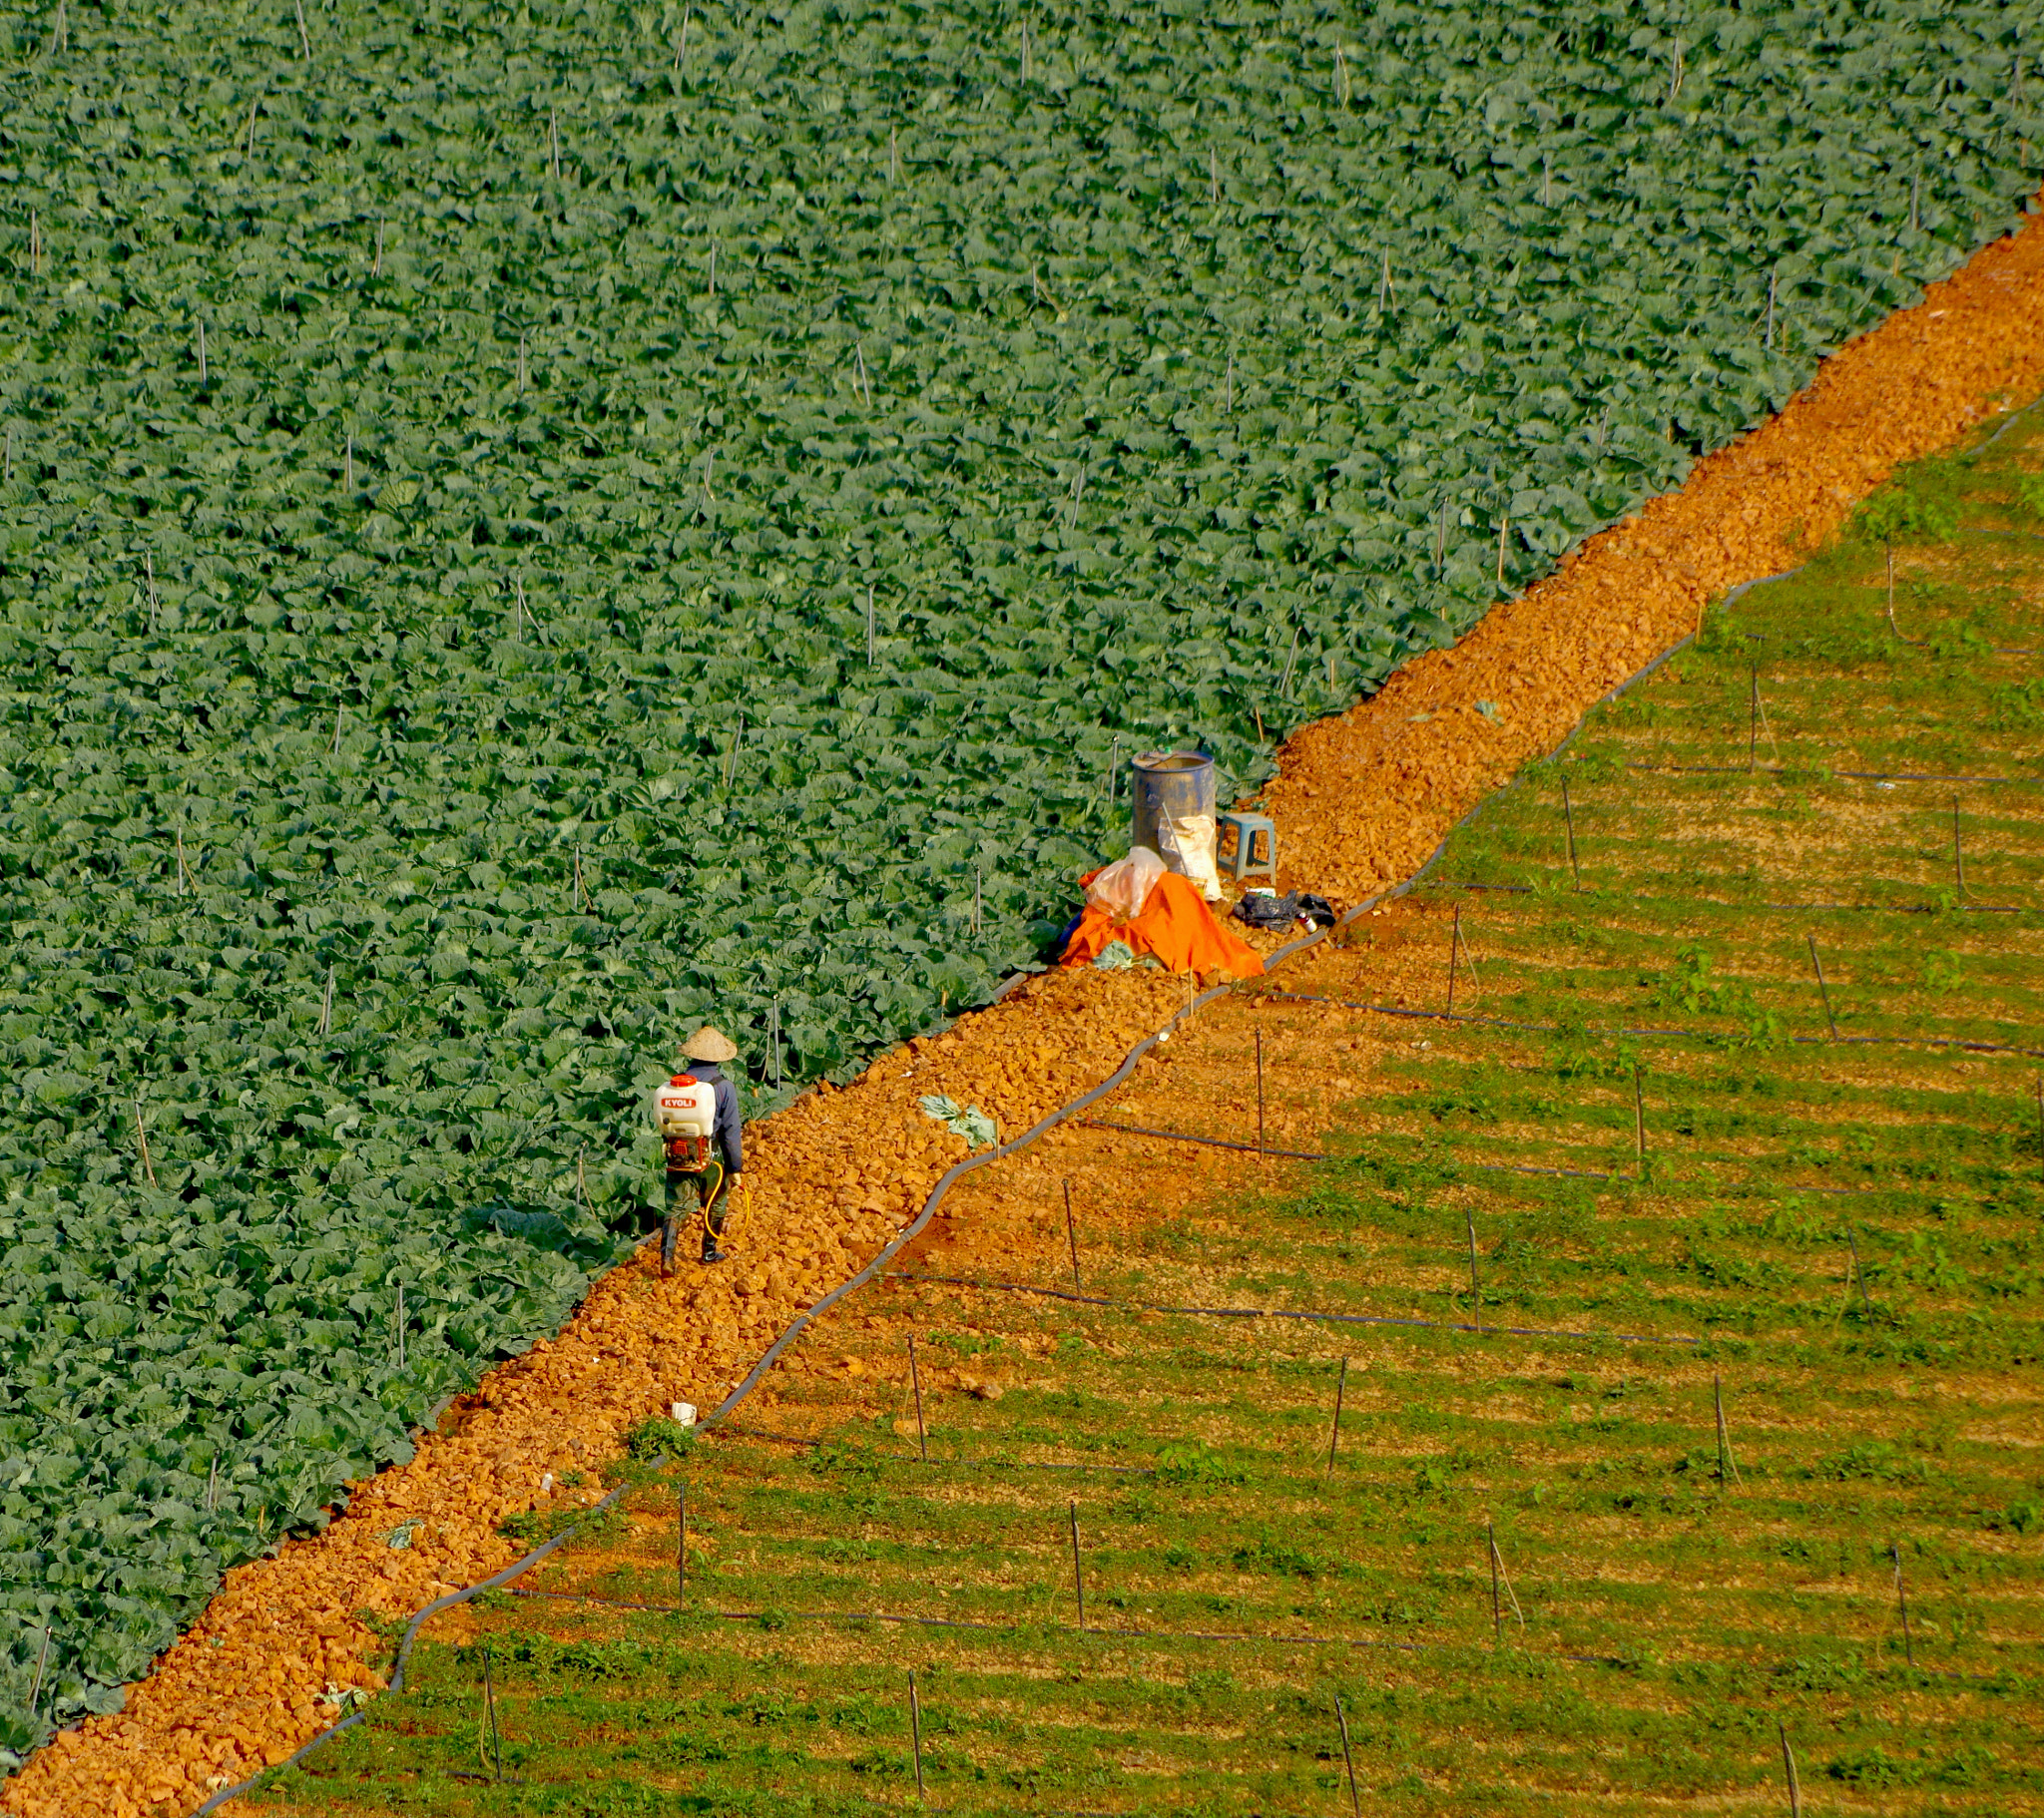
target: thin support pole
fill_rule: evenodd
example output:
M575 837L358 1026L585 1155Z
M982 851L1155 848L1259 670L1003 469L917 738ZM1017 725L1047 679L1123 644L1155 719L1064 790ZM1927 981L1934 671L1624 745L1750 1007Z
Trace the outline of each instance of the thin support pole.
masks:
M1337 1695L1334 1701L1342 1747L1347 1786L1351 1805L1352 1818L1360 1818L1359 1796L1354 1771L1348 1729L1345 1718L1345 1712L1341 1698Z
M1960 896L1966 895L1966 887L1961 839L1959 799L1954 795L1952 802L1952 845L1955 891Z
M1482 1324L1477 1242L1473 1222L1473 1212L1465 1205L1465 1224L1468 1248L1472 1313L1472 1319L1477 1335L1482 1335L1483 1328Z
M1778 1730L1787 1779L1789 1798L1790 1818L1801 1818L1801 1803L1795 1762L1791 1746L1786 1733L1786 1725L1778 1717Z
M907 1343L920 1458L923 1463L928 1463L927 1443L922 1396L919 1375L919 1367L914 1340L911 1334Z
M38 1703L45 1672L52 1634L51 1626L46 1623L39 1650L28 1701L28 1711L32 1721Z
M1718 1472L1721 1488L1726 1482L1742 1483L1731 1448L1722 1387L1722 1378L1714 1373L1714 1394L1718 1460Z
M1075 1291L1084 1292L1076 1246L1075 1222L1071 1194L1071 1182L1068 1176L1063 1183L1064 1201L1068 1239L1068 1249Z
M1087 1627L1086 1620L1081 1549L1076 1499L1069 1504L1070 1539L1079 1629Z
M1461 946L1459 930L1460 918L1460 904L1455 907L1451 938L1451 947L1447 986L1446 1012L1452 1015L1456 978L1456 968Z
M395 1357L397 1370L401 1373L405 1368L406 1350L405 1346L406 1326L403 1283L399 1282L395 1287L394 1325L395 1329Z
M1494 1646L1501 1646L1501 1591L1500 1587L1501 1563L1494 1537L1494 1526L1487 1521L1486 1530L1491 1579L1491 1597L1493 1616Z
M189 876L181 827L176 833L176 842L178 869L178 892L181 896L187 893Z
M1505 583L1504 569L1509 523L1509 512L1501 514L1498 546L1496 580L1498 588L1501 592Z
M1258 1120L1258 1152L1261 1159L1266 1151L1266 1100L1263 1035L1260 1026L1255 1032Z
M335 973L333 965L329 964L326 977L322 1002L322 1007L316 1034L322 1038L330 1034L333 990Z
M926 1797L920 1737L920 1721L919 1700L915 1674L912 1668L908 1673L909 1712L910 1718L912 1751L917 1797L920 1801Z
M677 1604L685 1602L687 1591L687 1567L688 1515L685 1484L677 1484L678 1535L676 1563L677 1577Z
M1580 872L1568 780L1564 777L1561 783L1565 822L1567 853L1575 889L1581 891Z
M1913 1643L1909 1622L1901 1560L1898 1543L1891 1543L1891 1549L1894 1565L1894 1576L1899 1617L1904 1641L1906 1663L1913 1667Z
M1759 727L1760 698L1757 662L1750 665L1750 704L1749 773L1757 769L1757 743Z
M1644 1124L1643 1083L1640 1067L1635 1063L1632 1071L1635 1090L1635 1130L1638 1178L1643 1183L1647 1180L1649 1169L1648 1154Z
M217 1453L211 1462L206 1497L206 1508L210 1514L217 1508L218 1492L218 1456Z
M1828 997L1827 985L1814 941L1813 931L1806 935L1810 955L1831 1039L1835 1042L1838 1038L1831 1002Z
M158 1184L149 1147L141 1103L139 1099L134 1103L134 1112L140 1157L148 1183L154 1190Z
M1349 1359L1345 1355L1341 1360L1336 1385L1326 1466L1324 1475L1330 1478L1335 1463Z
M876 660L876 610L874 589L870 584L867 591L866 614L866 661L868 669L873 668Z
M1856 1239L1851 1227L1848 1223L1845 1230L1850 1256L1853 1277L1858 1287L1864 1310L1870 1315L1873 1311L1856 1247Z
M494 1695L491 1654L486 1641L483 1652L485 1698L493 1765L493 1779L501 1784L503 1779L501 1745Z

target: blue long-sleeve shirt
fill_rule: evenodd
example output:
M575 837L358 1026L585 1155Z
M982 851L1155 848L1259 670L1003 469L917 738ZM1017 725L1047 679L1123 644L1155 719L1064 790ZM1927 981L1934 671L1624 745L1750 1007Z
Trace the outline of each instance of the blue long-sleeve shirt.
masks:
M738 1093L735 1083L723 1076L717 1063L692 1060L685 1063L687 1071L694 1079L714 1086L716 1106L716 1127L715 1137L724 1166L729 1173L736 1174L743 1170L742 1132Z

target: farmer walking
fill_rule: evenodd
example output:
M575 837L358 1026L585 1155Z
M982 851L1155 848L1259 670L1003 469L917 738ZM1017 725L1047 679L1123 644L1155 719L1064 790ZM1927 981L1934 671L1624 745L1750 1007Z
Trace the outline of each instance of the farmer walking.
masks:
M656 1092L656 1110L666 1153L666 1210L662 1241L662 1274L667 1275L673 1266L684 1194L694 1192L702 1219L702 1260L707 1265L726 1259L718 1241L724 1233L731 1192L736 1189L743 1167L740 1112L736 1084L722 1075L721 1065L737 1058L737 1047L714 1027L699 1028L684 1047L685 1069Z

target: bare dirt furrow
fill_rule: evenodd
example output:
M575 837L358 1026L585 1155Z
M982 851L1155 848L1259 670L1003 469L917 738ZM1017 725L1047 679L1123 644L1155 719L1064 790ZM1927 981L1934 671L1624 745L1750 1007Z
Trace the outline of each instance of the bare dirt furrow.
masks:
M677 1400L714 1405L795 1312L853 1271L909 1217L965 1145L922 1116L915 1099L936 1092L982 1108L1012 1135L1109 1075L1129 1046L1183 1005L1183 984L1148 973L1047 975L941 1037L881 1057L849 1090L816 1094L755 1134L735 1266L661 1282L646 1255L603 1281L559 1338L496 1370L422 1441L415 1461L353 1488L346 1511L322 1534L232 1573L202 1620L131 1693L126 1711L61 1736L0 1790L0 1810L24 1815L188 1813L213 1791L284 1756L335 1718L335 1690L375 1684L380 1641L362 1614L388 1619L501 1568L520 1551L496 1532L507 1514L596 1494L560 1484L613 1451L623 1430ZM1454 649L1408 664L1374 699L1292 736L1270 794L1290 879L1352 902L1412 872L1455 820L1527 758L1551 747L1599 695L1693 629L1704 601L1737 581L1788 567L1898 463L1948 442L1985 414L2044 387L2044 235L2033 228L1989 247L1912 309L1842 350L1781 416L1697 469L1686 487L1590 542L1550 579L1498 609ZM1169 1160L1172 1170L1216 1170L1212 1150Z

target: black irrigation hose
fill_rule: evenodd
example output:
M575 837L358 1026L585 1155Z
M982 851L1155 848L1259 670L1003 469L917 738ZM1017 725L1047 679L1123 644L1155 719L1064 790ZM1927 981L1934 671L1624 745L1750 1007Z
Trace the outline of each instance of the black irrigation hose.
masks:
M1685 1335L1650 1335L1532 1328L1320 1311L1248 1307L1214 1307L1118 1300L1036 1285L909 1272L888 1272L887 1280L965 1286L981 1290L1014 1292L1104 1308L1226 1319L1269 1319L1306 1322L1396 1327L1548 1338L1696 1346L1707 1341Z
M1366 1637L1328 1636L1311 1634L1264 1635L1243 1631L1183 1631L1056 1624L1061 1633L1158 1642L1200 1641L1284 1646L1327 1646L1387 1649L1411 1652L1432 1651L1461 1645L1453 1642L1399 1642ZM991 1621L878 1611L771 1611L779 1620L870 1622L977 1631L1014 1633L1051 1626L1047 1624ZM763 1610L688 1609L684 1606L603 1598L579 1592L558 1592L519 1589L509 1594L534 1598L577 1602L601 1607L671 1614L693 1614L718 1621L757 1622L769 1612ZM1548 1657L1584 1664L1621 1666L1627 1663L1615 1657L1562 1652Z
M1089 1119L1082 1121L1084 1127L1135 1135L1198 1142L1205 1145L1280 1158L1323 1160L1329 1158L1325 1153L1313 1151L1294 1151L1247 1142L1187 1136L1179 1133Z
M1815 766L1657 763L1644 760L1629 760L1625 767L1632 770L1673 773L1787 775L1815 775ZM2025 776L1989 776L1961 774L1834 770L1827 772L1830 776L1869 780L1903 780L1990 784L2029 785L2044 782L2044 778Z
M1122 1084L1147 1052L1194 1010L1234 990L1231 983L1201 993L1161 1031L1139 1041L1109 1079L1035 1125L1020 1137L956 1164L939 1179L919 1215L851 1278L795 1318L755 1367L707 1419L720 1422L757 1387L766 1370L817 1316L864 1282L927 1226L948 1187L961 1173L1011 1154ZM405 1665L419 1629L433 1614L508 1583L539 1564L578 1532L579 1523L496 1575L430 1602L413 1615L399 1644L387 1690L401 1690ZM1458 820L1413 877L1350 908L1335 926L1341 928L1383 903L1410 894L1445 853L1454 834L1481 812L1481 801ZM1574 739L1593 711L1652 675L1695 641L1692 634L1605 694L1584 713L1557 751ZM287 1769L368 1714L365 1709L353 1712L306 1742L277 1766ZM253 1789L269 1767L247 1780L213 1794L192 1816L200 1818ZM1293 954L1326 939L1333 930L1317 930L1278 949L1266 959L1267 970ZM620 1485L591 1510L592 1516L609 1507L628 1487ZM1728 603L1759 582L1749 582L1732 591ZM1005 996L1014 986L1008 981L998 995Z
M1682 899L1692 906L1713 907L1740 913L1755 911L1807 912L1870 912L1920 914L1955 913L2031 913L2022 906L1975 904L1955 904L1946 912L1940 905L1821 902L1776 902L1736 903L1704 898ZM1535 886L1473 882L1465 880L1429 880L1426 888L1463 890L1486 893L1539 894ZM1657 900L1634 895L1627 899L1634 903Z
M1437 1012L1276 991L1265 994L1272 1000L1320 1004L1406 1019L1435 1020L1536 1033L1559 1033L1559 1026L1480 1017L1463 1013ZM1815 1046L1890 1045L1956 1048L1969 1052L2011 1054L2044 1059L2044 1049L1963 1039L1872 1035L1831 1037L1801 1036L1785 1038L1791 1045ZM1734 1036L1658 1027L1625 1027L1604 1031L1585 1030L1585 1034L1660 1037L1713 1043L1737 1041Z

